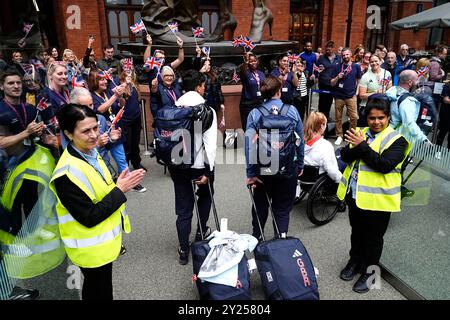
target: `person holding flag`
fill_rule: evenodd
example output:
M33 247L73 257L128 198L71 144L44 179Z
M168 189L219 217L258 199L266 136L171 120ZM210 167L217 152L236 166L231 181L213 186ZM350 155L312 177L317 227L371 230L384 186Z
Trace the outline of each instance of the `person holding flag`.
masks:
M155 117L157 110L167 107L173 106L178 99L182 94L180 83L177 81L175 81L175 74L173 70L170 66L165 66L162 68L161 75L162 81L158 81L158 78L154 78L152 82L151 91L151 96L150 98L151 104L150 108L153 116Z
M342 58L342 62L336 65L331 76L330 82L333 89L333 95L335 99L335 110L336 132L337 138L334 145L340 145L343 141L344 136L342 126L342 112L345 105L347 109L347 114L350 120L350 128L356 129L358 117L357 98L359 84L362 74L360 67L351 61L352 54L352 50L347 47L342 50L341 54Z
M261 92L261 85L266 77L264 73L258 69L259 62L257 56L250 52L244 53L244 62L242 65L239 73L242 84L242 90L240 103L239 107L242 127L245 132L247 125L247 120L248 116L252 109L262 104L263 100Z
M274 76L279 77L283 84L281 100L286 104L293 104L293 97L295 90L299 84L299 80L297 74L297 68L296 64L292 64L292 71L289 67L289 59L287 54L283 54L278 57L278 68L273 69L271 73Z

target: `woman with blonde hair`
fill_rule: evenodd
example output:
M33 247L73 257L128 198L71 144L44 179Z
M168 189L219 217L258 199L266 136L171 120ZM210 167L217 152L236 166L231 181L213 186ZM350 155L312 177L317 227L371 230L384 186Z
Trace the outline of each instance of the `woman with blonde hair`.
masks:
M331 143L323 138L325 132L327 127L327 118L322 112L311 112L304 125L305 151L304 162L305 166L310 166L319 167L319 174L326 172L331 179L337 183L341 180L342 174L339 169L334 149Z
M63 61L66 65L68 82L69 87L72 89L72 81L73 77L78 77L76 76L81 75L81 73L80 69L82 65L74 53L71 49L65 49L63 53Z

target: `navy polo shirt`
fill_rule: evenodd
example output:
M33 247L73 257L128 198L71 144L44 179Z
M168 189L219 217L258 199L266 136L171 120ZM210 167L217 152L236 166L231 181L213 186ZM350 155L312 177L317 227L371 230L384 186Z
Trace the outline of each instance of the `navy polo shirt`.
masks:
M265 79L266 78L264 73L256 69L256 73L259 78L259 85L257 79L254 73L247 69L244 80L242 78L242 86L241 101L245 102L258 101L262 103L263 99L258 93L260 91L260 87Z
M308 53L306 52L302 52L300 56L302 59L306 61L306 69L308 72L308 76L311 76L313 73L313 65L316 63L317 57L315 53L315 52Z
M125 107L123 115L119 123L120 128L122 124L126 125L134 121L139 118L140 118L141 114L140 103L138 93L136 89L132 87L131 96L127 98Z
M16 135L23 131L27 128L28 124L34 120L36 116L36 108L31 105L24 102L23 104L13 105L14 111L3 99L0 103L0 125L7 127L12 134L12 135Z
M335 66L341 63L341 58L335 54L333 59L330 60L326 55L324 55L320 56L316 64L319 68L321 65L324 69L321 73L315 72L316 78L317 76L319 80L319 84L326 85L330 86L331 84L330 83Z
M296 89L293 83L293 74L291 70L287 75L286 79L283 83L281 98L282 102L286 104L292 104L294 91ZM278 77L281 75L280 68L276 68L272 70L271 75Z
M65 89L64 88L62 92L56 92L52 90L48 87L44 87L44 96L47 98L51 105L51 107L46 110L51 109L54 117L56 115L58 110L63 106L69 103L70 103L70 98L69 91ZM46 111L45 114L47 115L49 111Z
M94 110L97 113L101 114L110 122L120 109L118 103L118 99L112 104L110 108L109 108L103 113L99 113L98 108L103 104L113 95L112 91L107 91L106 94L98 94L95 92L92 93L93 102Z
M360 66L355 63L351 63L351 71L344 76L343 78L338 80L336 86L333 87L333 96L338 99L349 99L355 96L357 88L357 82L362 76L362 72ZM343 69L344 71L348 68L348 64L340 63L335 65L333 71L332 78L335 78Z

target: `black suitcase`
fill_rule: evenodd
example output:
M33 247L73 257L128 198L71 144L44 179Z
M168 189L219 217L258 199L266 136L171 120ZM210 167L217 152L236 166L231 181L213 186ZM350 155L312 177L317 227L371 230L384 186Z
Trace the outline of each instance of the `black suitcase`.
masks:
M193 280L196 284L199 293L200 299L205 300L251 300L250 281L250 276L247 265L247 257L244 255L238 266L238 280L235 287L203 281L197 278L197 276L204 261L210 250L207 240L203 239L203 231L201 227L200 219L196 195L196 185L194 181L192 183L194 195L195 208L200 227L200 231L202 235L202 241L194 242L191 247L193 266ZM220 231L219 221L213 196L211 191L211 187L208 181L208 185L212 202L212 207L216 225L216 229Z
M266 241L264 235L258 215L256 214L258 225L261 233L262 241L258 243L254 251L255 260L265 292L266 298L270 300L319 300L319 295L318 286L314 268L310 257L306 249L300 240L294 237L282 237L279 231L274 215L270 199L266 190L266 195L275 229L277 235L274 239ZM249 186L250 195L254 209L257 210L251 186ZM264 187L262 184L257 187Z

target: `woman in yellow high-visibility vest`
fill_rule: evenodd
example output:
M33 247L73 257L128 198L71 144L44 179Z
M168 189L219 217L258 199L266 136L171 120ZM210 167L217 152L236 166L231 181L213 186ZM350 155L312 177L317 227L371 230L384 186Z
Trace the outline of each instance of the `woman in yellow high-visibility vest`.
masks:
M145 171L141 169L130 172L122 171L115 184L111 175L96 149L99 134L96 114L88 107L74 104L70 104L61 109L57 115L61 130L66 136L70 142L60 158L53 174L51 187L59 200L56 208L61 236L68 256L73 263L81 268L84 278L82 293L83 300L102 299L113 299L112 276L112 262L117 259L121 247L122 231L122 223L126 234L131 231L130 223L125 208L126 198L124 194L142 181Z
M341 150L341 159L348 164L345 170L338 188L337 194L340 200L346 200L349 210L349 217L351 228L351 241L350 260L340 274L342 280L351 281L357 273L362 274L353 286L353 291L360 293L369 291L368 280L373 273L369 267L378 265L383 250L383 237L387 229L392 212L400 211L401 193L401 166L410 149L410 143L395 130L389 127L390 107L388 103L382 99L372 99L366 106L367 123L369 127L348 130L344 138L350 143Z

